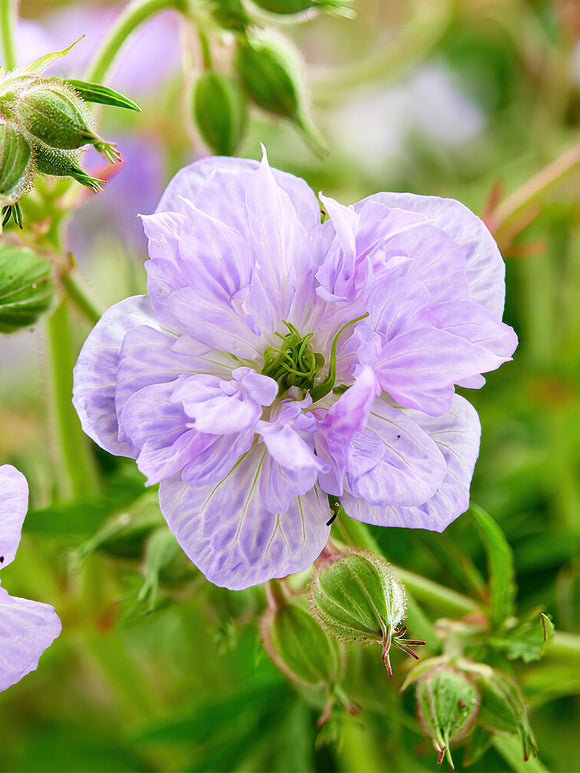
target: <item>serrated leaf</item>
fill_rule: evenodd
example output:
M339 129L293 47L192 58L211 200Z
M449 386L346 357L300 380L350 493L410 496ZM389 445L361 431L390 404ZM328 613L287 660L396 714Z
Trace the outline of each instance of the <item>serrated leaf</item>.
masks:
M477 505L472 504L470 508L481 536L487 556L489 577L490 603L490 619L497 628L509 617L513 614L516 590L513 557L513 553L502 530L496 521L485 511Z
M141 108L133 101L112 88L76 79L64 79L64 81L70 85L78 92L82 99L88 102L108 105L132 110L141 112Z
M495 647L501 650L512 660L520 658L527 663L540 660L544 653L547 646L553 638L554 626L549 615L542 612L534 611L531 615L509 627L501 637L495 637L490 641Z

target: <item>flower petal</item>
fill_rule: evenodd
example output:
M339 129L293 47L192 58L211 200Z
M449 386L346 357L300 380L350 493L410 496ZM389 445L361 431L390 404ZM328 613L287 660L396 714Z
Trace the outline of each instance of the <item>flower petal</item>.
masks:
M185 210L184 197L208 214L219 219L238 230L244 236L248 236L248 225L245 198L249 180L259 167L260 162L254 160L228 157L209 157L196 162L180 170L171 180L162 196L156 212L181 212ZM320 226L320 210L316 197L304 180L288 173L273 168L272 172L277 183L289 196L301 222L308 232Z
M368 201L378 201L386 205L422 214L433 220L437 227L443 230L459 245L464 249L467 262L466 266L469 288L469 297L483 305L497 317L502 318L505 296L505 265L494 239L482 220L462 204L453 199L430 196L422 196L406 193L378 193L356 204L358 210Z
M41 653L59 636L61 629L61 623L53 607L47 604L10 596L4 589L0 587L0 690L4 690L19 681L23 676L36 669Z
M104 449L115 455L135 457L135 450L126 442L119 441L115 395L115 385L119 364L121 347L124 337L129 330L140 325L148 325L159 330L161 328L150 302L146 296L135 296L124 300L108 309L90 333L83 346L73 370L74 385L73 390L73 403L79 416L83 430L87 434Z
M480 425L476 410L462 397L455 394L450 412L443 416L434 418L413 410L407 412L422 430L431 437L440 450L446 462L447 470L444 480L433 496L425 503L412 507L403 507L372 505L346 492L341 501L348 515L362 522L383 526L394 526L408 528L423 528L440 532L469 507L469 489L479 449Z
M0 470L0 569L11 563L14 557L20 541L22 526L28 507L28 486L25 476L12 465L1 465Z
M443 456L431 439L406 412L388 405L384 400L378 399L373 402L365 428L354 436L348 452L347 483L348 490L355 496L371 504L407 506L421 504L430 498L443 481L446 473L446 466Z
M267 451L261 444L253 448L240 460L224 479L215 485L192 489L178 477L162 482L160 488L160 506L170 528L184 551L212 583L236 590L305 570L322 551L330 531L325 522L330 515L326 496L314 488L305 495L294 498L285 512L276 514L265 510L260 494L260 480Z
M370 409L377 394L377 382L371 367L363 367L354 384L328 410L325 416L321 419L315 434L316 451L320 459L328 465L328 471L319 472L319 483L325 492L339 497L343 490L343 483L348 461L348 450L353 437L365 427Z

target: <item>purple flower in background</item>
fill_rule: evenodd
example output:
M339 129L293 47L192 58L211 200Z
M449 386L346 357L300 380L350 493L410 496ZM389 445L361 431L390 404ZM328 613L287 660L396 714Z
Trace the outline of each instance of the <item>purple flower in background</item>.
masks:
M322 223L317 199L302 179L270 168L264 155L262 162L230 158L207 158L180 171L167 187L155 214L142 218L149 241L148 295L129 298L108 309L89 336L75 366L74 402L86 432L110 453L133 457L150 484L160 482L160 508L182 548L213 583L237 589L306 569L322 550L329 536L329 495L339 497L348 515L368 523L441 530L468 507L469 487L479 446L480 425L475 410L454 392L454 384L477 388L485 382L481 375L509 359L516 346L515 332L501 322L504 300L504 264L491 235L477 217L453 199L380 193L348 207L321 196L328 219Z
M37 667L40 656L61 632L61 623L53 607L47 604L11 596L0 586L0 690L5 690ZM0 562L2 569L13 561L20 540L22 526L28 505L28 486L25 478L17 469L10 465L2 465L0 469Z

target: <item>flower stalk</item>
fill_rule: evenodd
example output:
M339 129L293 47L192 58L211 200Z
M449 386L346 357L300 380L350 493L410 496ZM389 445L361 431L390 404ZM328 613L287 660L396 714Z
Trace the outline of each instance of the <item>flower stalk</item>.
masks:
M4 57L4 65L7 70L13 70L17 65L16 51L15 44L15 33L18 5L18 0L0 0L0 31L1 41Z

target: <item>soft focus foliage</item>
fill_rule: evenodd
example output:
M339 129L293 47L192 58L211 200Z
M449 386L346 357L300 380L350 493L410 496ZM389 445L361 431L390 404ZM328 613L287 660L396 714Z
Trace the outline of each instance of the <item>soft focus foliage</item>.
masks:
M260 140L267 146L270 166L303 177L312 189L345 204L382 190L454 198L485 219L507 261L505 322L515 328L520 342L514 361L488 375L485 389L464 391L480 416L482 439L470 496L481 508L462 516L441 533L370 526L366 532L340 512L331 534L384 555L407 587L409 636L427 641L417 667L443 657L442 645L466 650L461 667L482 700L467 740L451 746L456 769L470 762L472 771L579 771L580 615L580 220L578 159L580 14L575 0L353 0L356 19L307 12L296 19L256 10L264 33L286 36L304 59L296 82L329 153L324 159L311 150L296 122L252 104L237 155L260 161ZM14 597L30 598L55 606L64 631L42 657L39 668L0 695L3 742L0 769L9 771L349 771L437 771L437 755L417 716L415 687L399 692L415 660L392 649L393 680L386 675L378 645L361 648L329 640L343 648L324 677L339 683L329 720L318 730L328 699L327 689L289 679L264 651L258 627L267 604L262 587L233 592L210 585L169 538L154 491L147 489L133 462L86 445L69 403L73 379L55 382L57 360L68 375L99 313L126 297L145 293L143 265L147 253L137 214L152 215L167 183L178 170L209 153L192 119L193 72L201 69L200 41L168 10L138 31L104 82L140 103L142 113L98 108L98 134L118 143L125 165L113 169L91 150L81 160L90 175L109 181L98 198L64 182L40 179L22 203L24 231L10 223L1 239L36 240L53 266L59 298L76 262L87 282L92 305L54 303L49 325L0 337L0 464L12 464L28 477L31 501L16 559L2 571L2 586ZM21 0L24 22L18 29L20 65L87 35L51 74L79 79L116 11L114 3ZM233 1L204 4L214 69L237 80L234 36L248 24ZM285 590L299 611L283 618L278 633L302 614L308 577L296 577ZM60 206L74 211L61 249L52 240ZM535 737L541 759L523 763L522 746L530 751ZM71 448L63 450L57 434L65 416ZM430 594L413 584L416 576L437 584ZM563 156L563 166L538 179L533 177ZM460 737L464 726L438 729ZM218 34L220 14L231 26Z

